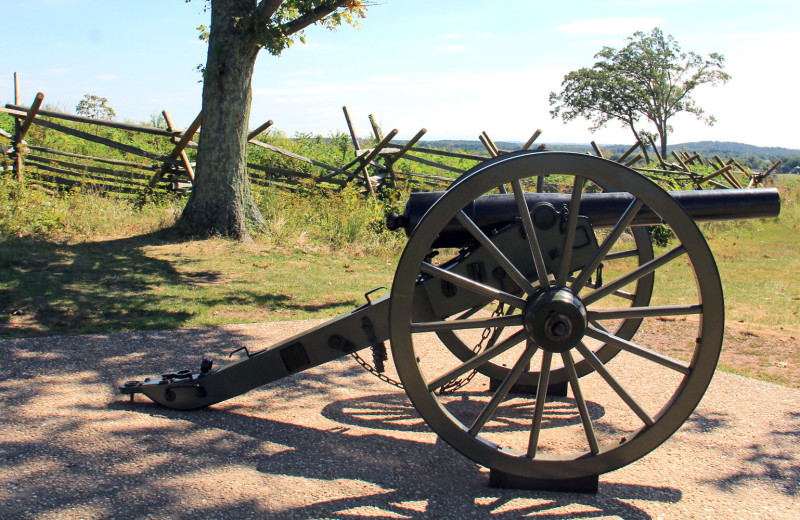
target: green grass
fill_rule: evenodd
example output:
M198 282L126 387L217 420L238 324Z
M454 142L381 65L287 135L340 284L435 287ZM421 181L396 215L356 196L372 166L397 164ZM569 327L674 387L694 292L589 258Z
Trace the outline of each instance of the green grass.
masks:
M102 197L77 190L63 191L56 195L32 188L20 189L19 185L7 175L0 178L0 239L31 237L39 237L57 241L94 239L112 236L116 237L140 235L172 225L180 213L183 203L181 199L167 195L150 201Z
M800 271L800 181L792 176L781 176L782 181L780 189L782 202L781 215L777 218L707 224L702 226L718 265L725 290L727 320L776 329L800 331L800 286L797 282Z
M393 202L366 200L351 189L336 194L310 189L294 195L272 190L258 191L258 198L270 222L269 229L249 245L222 239L188 240L172 231L183 201L170 196L145 203L68 191L55 196L38 190L21 189L6 177L0 180L0 337L147 329L308 318L337 315L363 303L363 293L377 286L389 286L403 238L382 228L383 216Z
M182 200L167 197L144 204L74 192L53 196L37 190L21 190L7 177L0 182L0 336L214 325L223 323L331 316L360 303L362 294L373 287L390 284L395 263L405 241L401 234L388 233L383 226L384 211L397 206L396 200L368 201L351 189L337 194L308 188L296 194L267 189L256 193L270 224L251 246L225 240L188 241L168 231L179 213ZM777 330L798 330L800 301L795 273L800 272L800 180L786 176L782 186L783 207L780 218L707 224L702 225L715 256L725 286L727 320ZM658 298L677 302L687 289L678 284L658 284ZM683 267L678 265L659 270L659 276L668 277Z
M105 332L125 330L210 326L231 323L300 319L338 315L364 303L362 294L377 286L390 285L395 263L387 257L353 256L342 251L313 252L298 247L282 248L263 243L245 245L222 239L182 241L166 231L136 237L74 243L58 243L40 239L6 239L0 252L0 287L4 288L0 301L0 338L44 334Z
M397 208L405 194L373 201L350 189L335 193L304 185L294 194L272 189L255 191L269 224L268 229L249 245L222 239L188 240L170 231L185 200L169 196L146 201L123 200L67 191L54 196L38 190L21 190L6 176L0 182L0 338L58 334L95 333L328 317L346 312L364 303L363 294L376 286L390 286L404 237L384 230L384 211ZM800 349L793 349L800 334L800 291L795 280L800 267L800 177L781 177L782 211L779 218L707 224L702 226L717 261L724 285L728 326L721 366L727 370L793 386L800 386ZM677 304L688 290L684 284L658 283L656 297ZM687 266L677 263L658 270L659 277L668 278Z

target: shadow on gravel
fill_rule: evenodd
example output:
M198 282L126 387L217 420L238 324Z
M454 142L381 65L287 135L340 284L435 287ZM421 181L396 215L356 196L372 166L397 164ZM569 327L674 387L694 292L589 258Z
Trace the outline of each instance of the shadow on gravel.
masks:
M373 434L350 433L349 428L317 429L232 412L208 410L197 413L180 413L148 405L147 410L136 408L141 412L190 422L202 432L210 428L222 428L242 440L224 450L213 446L213 458L224 464L234 460L239 464L254 468L265 476L296 477L306 482L327 481L358 481L380 490L376 493L366 493L359 496L321 501L308 505L271 513L269 518L343 518L372 519L397 518L517 518L536 513L536 518L569 519L617 516L627 519L651 519L650 515L627 501L632 499L675 504L682 499L682 492L675 488L625 484L601 481L599 494L561 493L488 488L488 474L440 440L433 444ZM211 518L233 518L258 509L258 504L252 502L195 511L198 516L206 515ZM400 415L424 424L402 394L391 394L377 400L393 403L393 410ZM263 454L263 443L276 444L283 448L272 454ZM288 495L301 495L309 490L288 487L279 491ZM121 409L129 405L122 403L114 406Z
M0 342L0 410L0 490L5 518L43 517L210 518L516 518L533 513L542 518L589 518L613 516L629 519L649 519L650 515L630 501L680 502L682 495L679 489L601 481L599 495L489 489L487 473L442 442L418 441L401 437L424 427L415 410L400 392L353 400L332 398L343 382L358 385L363 369L351 363L335 363L322 370L294 376L218 407L193 411L168 410L147 402L130 403L116 395L115 386L125 380L198 365L204 354L223 360L228 352L245 345L253 351L263 347L246 334L216 329L198 330L148 331L90 336L38 338ZM279 412L289 412L307 397L331 400L322 413L340 426L317 428L269 418ZM385 414L387 410L406 420L384 426L385 435L346 411L352 405Z
M753 444L747 447L750 455L744 460L747 464L747 469L727 475L711 482L719 488L726 491L733 491L736 487L745 485L751 482L768 482L783 493L790 496L800 496L800 460L798 456L797 446L800 441L800 413L786 413L788 428L770 432L767 442L763 444Z
M715 412L712 412L704 415L696 410L686 422L685 428L689 431L696 433L710 433L720 428L725 428L729 426L729 420L727 414Z
M338 400L327 405L322 411L322 415L330 420L350 425L376 429L399 431L429 431L431 430L408 403L408 398L403 393L393 393ZM527 401L523 403L509 401L500 407L504 412L496 414L503 419L495 419L491 424L484 426L483 431L497 430L501 431L514 430L528 431L530 427L529 421L533 414L534 405ZM574 400L550 396L547 403L547 412L543 420L543 428L562 427L580 424L580 417L574 413ZM460 400L449 410L457 415L463 413L463 417L475 417L485 405L485 393L477 392L471 393L461 392L458 397L466 396L468 400ZM605 415L605 409L600 405L587 399L587 407L592 420L597 420Z

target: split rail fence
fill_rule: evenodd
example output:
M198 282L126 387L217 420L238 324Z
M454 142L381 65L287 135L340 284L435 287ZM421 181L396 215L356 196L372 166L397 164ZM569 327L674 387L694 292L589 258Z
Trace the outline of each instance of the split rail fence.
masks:
M0 147L4 159L3 169L13 173L19 182L36 185L46 190L55 190L62 186L86 188L100 192L130 195L152 192L185 191L190 189L195 178L195 165L187 151L197 148L195 137L202 127L201 113L186 130L175 127L168 112L162 112L167 128L92 118L42 109L44 94L38 93L29 107L20 104L18 82L15 74L15 103L5 105L0 111L13 116L15 123L13 134L0 129L0 136L10 144ZM418 146L427 129L421 129L409 141L393 142L398 133L396 128L384 135L373 115L368 116L372 133L368 140L359 139L347 107L342 107L354 151L354 158L345 165L332 165L287 150L258 138L274 123L269 120L248 134L249 145L289 158L290 163L304 164L306 168L275 167L268 160L263 163L247 162L252 183L259 185L273 184L286 189L294 189L302 182L313 182L335 189L354 183L373 196L383 184L411 183L415 189L443 189L468 168L453 167L440 158L454 158L472 166L510 151L500 149L485 131L478 137L488 155L440 150ZM650 143L637 142L615 160L661 182L681 181L698 187L739 188L760 185L779 166L780 161L764 173L752 173L733 159L725 161L717 156L705 161L696 153L672 152L672 159L663 157L651 138ZM63 150L26 140L33 125L45 132L58 133L114 151L105 157ZM398 163L402 160L423 165L428 173L403 171ZM135 134L149 136L152 150L130 144L144 139L121 139L119 135L131 137ZM648 157L650 149L658 161L659 168L640 167L636 164ZM532 149L542 132L537 129L520 149ZM117 129L116 139L100 135L100 128ZM592 141L593 153L602 157L604 152ZM697 172L698 166L711 167L712 172L703 174ZM539 144L535 149L544 150L547 145Z

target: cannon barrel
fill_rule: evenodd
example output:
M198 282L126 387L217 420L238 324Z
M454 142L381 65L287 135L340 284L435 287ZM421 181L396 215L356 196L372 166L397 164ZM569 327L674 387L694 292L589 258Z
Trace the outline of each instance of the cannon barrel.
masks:
M777 188L760 188L758 189L674 191L669 194L683 206L696 222L775 217L780 213L780 198ZM515 221L519 214L513 194L482 195L464 208L465 213L485 232L497 229ZM607 193L588 193L581 196L580 213L588 217L594 228L613 227L633 200L633 195L626 192L611 192ZM392 214L387 215L387 228L394 230L403 228L409 235L428 210L445 192L420 192L411 194L402 215ZM543 203L549 204L557 210L570 207L570 195L557 193L526 193L525 198L529 211L533 211L536 206ZM443 230L437 243L441 245L458 246L467 233L454 218ZM649 207L643 206L630 225L635 226L659 225L663 222Z

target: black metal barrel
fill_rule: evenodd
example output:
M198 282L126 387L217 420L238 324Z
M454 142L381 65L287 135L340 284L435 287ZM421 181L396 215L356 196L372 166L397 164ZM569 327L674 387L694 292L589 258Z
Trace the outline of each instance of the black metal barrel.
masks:
M777 188L677 191L668 193L685 208L696 222L775 217L780 213L780 198ZM487 232L504 226L515 221L519 214L513 194L483 195L464 208L465 213L482 229ZM625 192L587 193L582 196L580 204L580 214L587 216L595 228L613 227L634 198L632 194ZM404 228L408 235L413 230L427 211L445 192L412 192L402 215L391 214L387 216L387 226L391 229ZM526 193L526 201L529 211L534 211L537 204L548 203L558 211L570 205L570 195L554 193ZM662 224L661 218L645 205L637 214L631 225L642 226ZM466 230L454 219L441 231L440 240L451 234L462 236Z

